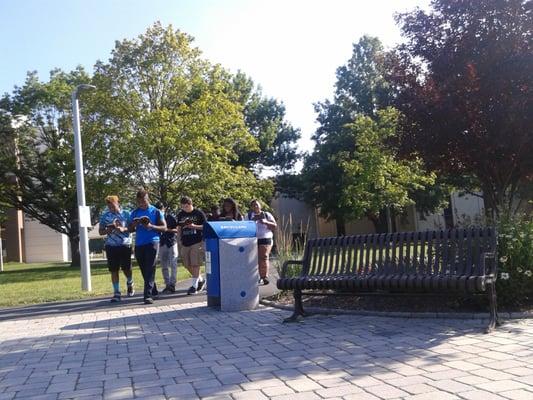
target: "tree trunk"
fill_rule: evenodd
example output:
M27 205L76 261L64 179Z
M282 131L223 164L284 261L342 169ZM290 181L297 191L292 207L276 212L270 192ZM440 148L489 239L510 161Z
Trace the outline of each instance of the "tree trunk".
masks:
M368 214L367 217L373 224L375 229L376 234L377 233L385 233L388 231L388 227L387 216L385 210L382 210L378 215L374 214ZM394 226L392 226L392 230L394 231Z
M80 241L79 234L74 234L76 235L69 236L70 245L71 253L71 267L80 267L81 263L80 250L80 246L79 248Z
M346 230L345 221L343 217L339 217L335 219L336 223L337 232L337 236L345 236L346 232Z

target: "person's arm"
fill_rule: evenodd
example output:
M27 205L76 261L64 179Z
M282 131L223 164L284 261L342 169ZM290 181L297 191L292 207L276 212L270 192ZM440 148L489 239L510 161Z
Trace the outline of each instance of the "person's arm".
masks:
M164 217L161 212L162 211L157 211L158 219L155 225L150 223L146 224L146 229L153 230L163 233L166 232L167 228L166 222Z
M189 227L196 230L203 230L203 224L205 223L206 219L205 215L203 212L199 211L200 219L200 224L194 224L186 225Z
M139 222L139 220L135 220L134 216L136 212L132 212L129 217L127 227L129 232L134 232Z
M100 219L99 224L99 235L102 236L107 235L107 226L105 225L105 221L103 217L103 215Z
M277 224L271 213L270 216L272 219L273 220L269 220L269 214L265 213L265 218L264 218L258 221L271 229L275 229L277 226Z

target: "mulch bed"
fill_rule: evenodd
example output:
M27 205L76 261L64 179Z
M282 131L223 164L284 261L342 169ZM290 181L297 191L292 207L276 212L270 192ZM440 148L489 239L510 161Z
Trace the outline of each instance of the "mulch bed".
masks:
M488 300L485 296L477 298L455 298L424 296L411 296L407 297L393 296L366 296L362 297L352 296L303 296L304 307L315 307L346 310L390 312L446 313L484 313L488 312ZM293 299L292 292L281 292L276 295L268 299L282 305L293 305ZM525 311L533 309L533 305L529 306L511 308L505 307L499 307L499 311L504 312L510 312Z

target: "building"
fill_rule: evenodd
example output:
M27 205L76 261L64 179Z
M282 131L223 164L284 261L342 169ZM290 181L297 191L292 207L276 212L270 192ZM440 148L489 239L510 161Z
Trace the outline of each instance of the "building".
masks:
M425 214L416 210L415 206L408 207L405 214L395 218L394 225L397 231L420 231L442 229L482 224L484 216L484 203L480 194L463 195L456 192L450 196L449 207L441 211L431 214ZM335 221L328 221L321 217L316 209L300 200L279 193L274 199L271 204L277 219L279 229L293 236L293 238L301 237L307 233L308 238L337 236L337 227ZM374 225L367 217L356 221L347 222L345 227L347 235L371 233L376 233Z

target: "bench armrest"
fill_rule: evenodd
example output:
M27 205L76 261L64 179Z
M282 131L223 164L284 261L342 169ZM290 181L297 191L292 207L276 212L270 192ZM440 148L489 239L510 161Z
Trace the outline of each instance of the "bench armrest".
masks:
M491 276L495 278L497 277L497 266L496 253L494 252L485 252L481 254L481 264L483 275ZM487 264L487 259L491 260Z
M303 260L287 260L283 263L282 267L280 275L282 275L279 277L283 278L286 277L286 273L287 271L288 265L294 264L295 265L303 265Z

